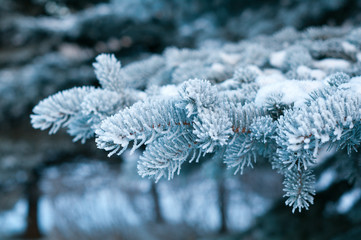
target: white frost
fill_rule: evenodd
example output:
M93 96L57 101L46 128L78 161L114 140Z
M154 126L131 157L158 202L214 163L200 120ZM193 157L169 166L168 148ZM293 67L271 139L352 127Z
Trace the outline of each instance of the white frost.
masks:
M271 65L275 67L280 68L282 67L285 60L286 55L286 51L282 50L284 51L275 52L271 54L270 53L270 58L269 60Z
M327 58L322 60L316 61L313 62L314 67L324 70L335 69L347 69L351 67L351 65L348 61L341 59L340 59Z
M237 63L239 61L240 57L238 54L230 54L222 52L220 54L221 59L225 62L233 65Z
M343 48L346 52L352 53L350 52L357 52L357 49L355 45L348 43L350 42L344 41L341 43Z
M286 148L289 150L293 152L296 152L301 149L302 145L300 144L296 145L290 145Z
M324 134L320 136L321 138L321 142L324 143L328 142L330 139L329 135L325 134Z
M339 127L334 130L334 135L335 135L337 140L340 140L342 135L342 128Z
M268 85L272 85L277 83L280 82L287 80L280 70L273 69L266 69L262 72L264 73L256 78L256 82L260 87Z
M324 71L317 69L311 69L303 65L302 65L298 67L297 70L298 75L303 76L310 76L311 79L317 80L321 80L325 78L326 77L326 73Z
M325 83L322 81L308 81L285 80L281 81L278 79L267 79L270 81L266 81L266 78L260 80L260 88L256 96L255 100L256 106L264 106L268 98L273 95L281 95L282 97L281 101L286 104L290 104L294 103L295 107L299 107L303 104L305 100L309 95L312 92L318 89L325 87Z
M169 84L171 85L166 85L159 88L159 92L161 96L172 97L177 96L178 94L178 87L175 85Z
M216 72L220 72L221 73L225 71L225 66L219 63L214 63L213 65L212 63L211 69Z
M338 88L350 90L351 91L358 95L361 95L361 77L354 77L347 83L341 84Z

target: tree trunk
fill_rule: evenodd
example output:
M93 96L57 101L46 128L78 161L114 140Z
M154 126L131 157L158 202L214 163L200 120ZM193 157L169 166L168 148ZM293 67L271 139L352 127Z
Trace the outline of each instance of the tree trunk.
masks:
M218 196L219 208L221 220L221 225L219 231L219 233L225 233L228 231L227 226L227 194L223 179L220 179L218 183Z
M39 179L39 174L38 174L35 169L32 173L32 177L31 175L29 181L26 187L26 196L28 203L28 211L26 221L27 224L25 233L24 234L24 238L29 239L38 239L42 236L39 229L38 220L38 214L39 192L39 185L38 187Z
M154 205L155 219L157 223L163 223L164 221L164 219L162 215L161 210L159 199L159 196L156 185L153 181L151 188L151 193L153 200Z

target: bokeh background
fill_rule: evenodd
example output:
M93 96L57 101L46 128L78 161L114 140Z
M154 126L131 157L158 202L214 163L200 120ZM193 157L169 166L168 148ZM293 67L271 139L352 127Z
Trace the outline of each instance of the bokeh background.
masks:
M339 199L349 186L342 181L326 189L327 181L333 176L327 174L318 182L320 191L315 205L307 212L293 215L282 199L282 179L268 166L259 166L241 176L233 176L231 171L223 171L222 166L201 165L191 169L185 169L182 175L170 182L164 180L156 184L147 179L143 179L137 174L136 162L140 152L107 158L106 153L97 149L93 140L85 144L73 143L70 136L63 132L50 136L45 132L32 129L29 117L34 106L42 99L57 92L74 86L97 85L92 66L95 57L101 53L114 53L123 65L160 53L169 46L192 48L229 41L233 42L263 34L272 34L284 28L303 30L313 26L358 26L361 20L361 1L353 0L252 0L5 0L0 0L0 239L7 239L159 239L354 239L361 234L360 217L352 214L351 207L361 207L351 201L356 197L328 204L333 199ZM326 215L324 208L336 208L338 214ZM361 196L361 191L355 191L352 196Z

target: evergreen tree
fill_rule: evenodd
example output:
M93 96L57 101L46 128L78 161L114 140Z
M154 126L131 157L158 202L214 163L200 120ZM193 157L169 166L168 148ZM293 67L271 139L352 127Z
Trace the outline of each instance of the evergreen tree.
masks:
M168 48L162 54L122 67L113 55L102 54L97 57L94 68L101 87L79 87L57 93L40 102L34 109L31 121L34 128L49 129L51 135L64 126L75 139L83 141L95 136L98 148L109 151L109 156L115 154L121 155L129 146L134 151L145 144L146 148L138 162L138 172L142 177L147 176L159 181L162 177L170 179L181 172L182 164L186 162L195 163L213 158L223 162L236 173L242 173L246 167L253 167L257 160L268 159L274 169L283 175L286 204L292 207L292 211L306 209L314 202L316 178L312 170L318 165L320 150L331 149L336 153L346 149L349 155L358 149L361 139L361 123L359 63L360 46L356 40L360 30L337 28L329 29L313 28L302 33L285 30L272 35L219 46L192 50L186 49ZM316 34L323 35L323 40L314 40ZM331 54L335 46L338 54ZM346 158L338 161L354 161ZM326 52L330 54L320 59Z

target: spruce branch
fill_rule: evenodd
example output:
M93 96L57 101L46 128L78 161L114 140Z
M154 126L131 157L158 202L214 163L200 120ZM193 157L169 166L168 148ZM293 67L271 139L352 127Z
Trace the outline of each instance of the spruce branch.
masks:
M53 95L43 100L37 105L33 109L34 114L31 115L31 123L34 128L44 130L50 128L49 134L53 134L57 132L60 128L68 125L73 119L73 117L81 111L81 104L85 97L89 93L95 89L94 87L77 87L72 89L63 91Z
M146 101L137 102L132 106L123 110L116 114L104 120L96 131L97 136L96 141L98 147L107 151L111 151L108 155L112 155L118 152L118 156L127 149L129 142L134 141L132 151L138 148L142 145L152 143L157 138L170 132L177 132L178 128L184 127L188 128L191 123L189 118L187 117L185 109L181 109L177 107L179 100L164 99L153 99Z

